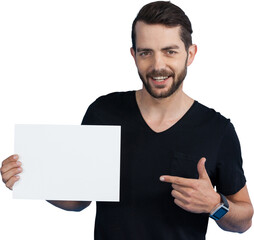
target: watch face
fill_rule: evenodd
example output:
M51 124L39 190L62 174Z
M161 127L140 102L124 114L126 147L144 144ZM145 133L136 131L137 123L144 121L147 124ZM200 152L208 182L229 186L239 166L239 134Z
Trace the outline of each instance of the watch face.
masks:
M215 218L219 219L223 217L228 211L228 209L226 209L222 207L216 211L213 215Z

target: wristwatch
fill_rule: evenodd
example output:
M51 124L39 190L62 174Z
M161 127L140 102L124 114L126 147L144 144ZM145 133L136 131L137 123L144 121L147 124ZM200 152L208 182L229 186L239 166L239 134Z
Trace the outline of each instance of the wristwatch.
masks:
M229 210L229 205L227 200L225 196L224 195L219 193L221 197L222 202L217 206L216 207L210 214L210 217L215 220L220 220Z

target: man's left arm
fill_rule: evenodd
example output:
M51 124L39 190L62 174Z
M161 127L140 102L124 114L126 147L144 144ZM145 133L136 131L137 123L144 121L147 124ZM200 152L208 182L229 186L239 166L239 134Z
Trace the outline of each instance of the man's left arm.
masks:
M175 176L161 176L160 179L161 181L171 183L173 189L171 194L174 198L175 204L187 211L194 213L211 213L221 201L221 197L214 189L211 182L206 170L205 165L206 158L201 158L197 166L198 171L199 175L199 179L188 179ZM242 189L235 194L226 196L229 204L229 209L228 213L219 220L216 221L217 223L222 229L227 231L243 233L251 227L252 223L253 209L246 184Z
M246 185L243 188L235 194L227 196L226 197L228 201L229 205L229 211L226 215L216 222L223 230L242 233L249 229L251 227L252 223L253 209Z

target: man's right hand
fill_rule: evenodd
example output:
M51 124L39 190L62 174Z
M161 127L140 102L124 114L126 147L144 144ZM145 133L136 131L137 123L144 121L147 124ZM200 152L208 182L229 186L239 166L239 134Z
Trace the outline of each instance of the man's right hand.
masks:
M13 186L14 185L16 181L18 181L20 177L16 174L18 174L22 172L21 163L22 162L18 161L18 154L17 156L16 154L9 157L2 162L1 171L2 180L8 188L12 190Z
M17 156L16 154L9 157L2 162L2 166L0 170L1 172L2 179L6 186L7 187L12 190L14 184L18 181L20 177L16 174L18 174L22 172L21 163L18 159L18 154ZM55 206L68 211L80 211L87 207L91 204L91 201L47 201L50 203L54 205Z

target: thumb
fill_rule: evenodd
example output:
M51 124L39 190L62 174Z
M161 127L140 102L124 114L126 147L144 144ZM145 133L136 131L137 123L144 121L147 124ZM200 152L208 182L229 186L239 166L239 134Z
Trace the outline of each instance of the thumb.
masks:
M202 157L199 161L197 165L197 169L199 174L199 179L207 179L211 180L210 179L206 170L205 166L206 158Z

